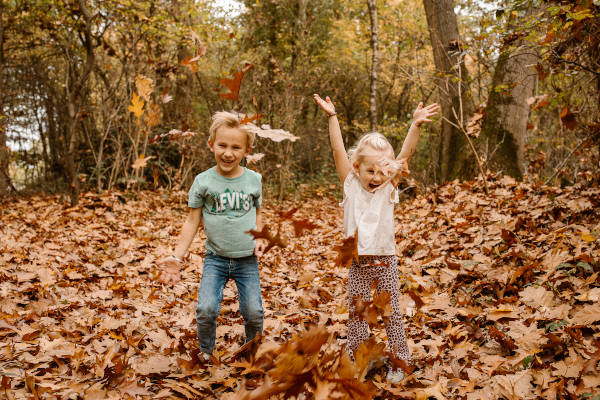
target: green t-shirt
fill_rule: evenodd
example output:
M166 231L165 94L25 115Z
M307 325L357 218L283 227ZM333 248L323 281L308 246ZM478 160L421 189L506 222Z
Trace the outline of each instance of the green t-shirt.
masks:
M227 178L219 175L213 167L197 175L188 194L188 206L192 208L202 208L206 238L206 249L223 257L236 258L249 256L254 253L255 241L252 235L245 233L251 229L256 229L256 209L260 208L262 200L262 178L260 174L246 168L240 176L235 178Z

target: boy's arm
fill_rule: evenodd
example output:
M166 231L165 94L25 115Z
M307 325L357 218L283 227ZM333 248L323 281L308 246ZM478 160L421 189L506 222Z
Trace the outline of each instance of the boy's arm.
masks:
M260 257L263 253L266 246L264 239L256 239L255 242L255 255ZM261 208L257 208L256 211L256 223L257 231L261 231L263 227L263 219L262 215Z
M337 172L340 179L343 184L352 167L345 149L338 120L336 115L335 108L328 95L324 101L317 93L314 96L315 101L328 116L328 122L330 141Z
M174 282L175 283L180 280L180 272L182 260L193 240L201 222L202 218L202 208L191 208L181 230L173 255L164 259L159 262L159 266L163 267L159 280L164 283Z
M177 244L175 248L173 256L181 260L182 260L186 253L193 240L200 225L202 218L202 208L191 208L189 212L185 222L180 233Z

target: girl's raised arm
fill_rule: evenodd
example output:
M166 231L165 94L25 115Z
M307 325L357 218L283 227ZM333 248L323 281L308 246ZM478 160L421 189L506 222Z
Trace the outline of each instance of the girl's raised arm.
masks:
M423 103L419 103L413 115L413 122L410 127L407 135L403 143L402 149L396 158L398 160L404 160L408 163L416 148L420 133L420 127L423 123L431 121L430 117L435 116L440 108L439 104L433 103L423 108Z
M330 141L337 172L343 186L346 177L351 170L351 165L346 151L344 145L338 120L336 115L335 108L328 95L324 101L318 94L314 94L314 99L317 104L328 116L329 131Z

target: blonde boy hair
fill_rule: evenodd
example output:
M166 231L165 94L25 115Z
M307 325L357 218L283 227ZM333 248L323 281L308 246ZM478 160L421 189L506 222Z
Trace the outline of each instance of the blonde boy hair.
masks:
M224 111L220 111L213 114L212 119L212 123L209 129L209 142L214 143L215 138L217 130L222 127L225 126L229 128L236 128L246 133L247 137L247 147L252 148L254 144L255 140L255 133L249 129L247 126L240 123L240 119L238 114L231 112Z
M359 164L362 156L366 153L369 148L381 152L387 152L392 159L394 158L394 151L392 146L386 137L380 133L376 132L371 132L363 135L355 146L349 150L348 154L352 165Z

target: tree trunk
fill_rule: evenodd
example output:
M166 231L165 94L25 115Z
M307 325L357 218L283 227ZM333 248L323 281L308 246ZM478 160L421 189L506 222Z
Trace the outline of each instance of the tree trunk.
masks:
M460 41L457 20L452 0L423 0L426 14L437 74L435 82L439 92L443 120L440 150L440 174L442 182L458 178L469 178L474 176L476 170L475 161L469 149L463 130L473 112L473 106L470 89L468 85L469 79L464 63L462 47Z
M524 149L526 130L530 107L526 100L533 95L536 73L533 67L538 59L534 49L524 38L510 44L517 48L514 52L505 51L500 54L497 62L489 94L481 131L478 142L489 153L484 155L491 170L501 170L505 173L520 180L524 167Z
M6 143L7 139L4 117L4 65L5 61L4 52L4 21L3 16L4 6L4 2L0 0L0 119L0 145L0 198L5 197L8 193L10 185L9 170L8 171L9 161L9 150Z
M67 129L65 133L66 153L64 154L65 174L65 182L70 199L71 206L78 204L80 191L75 154L77 141L76 132L79 115L86 91L85 86L92 71L95 63L95 58L93 40L91 31L92 17L89 13L84 0L79 0L79 11L82 15L84 23L82 27L83 31L80 37L86 53L85 64L77 77L77 59L67 60L74 63L69 67L72 69L71 80L74 84L71 87L67 86L68 112L68 120Z
M377 129L377 107L376 103L377 87L377 73L379 60L378 49L378 26L377 7L376 0L367 0L368 7L371 25L371 42L372 56L370 80L369 116L369 120L370 130L373 131Z

